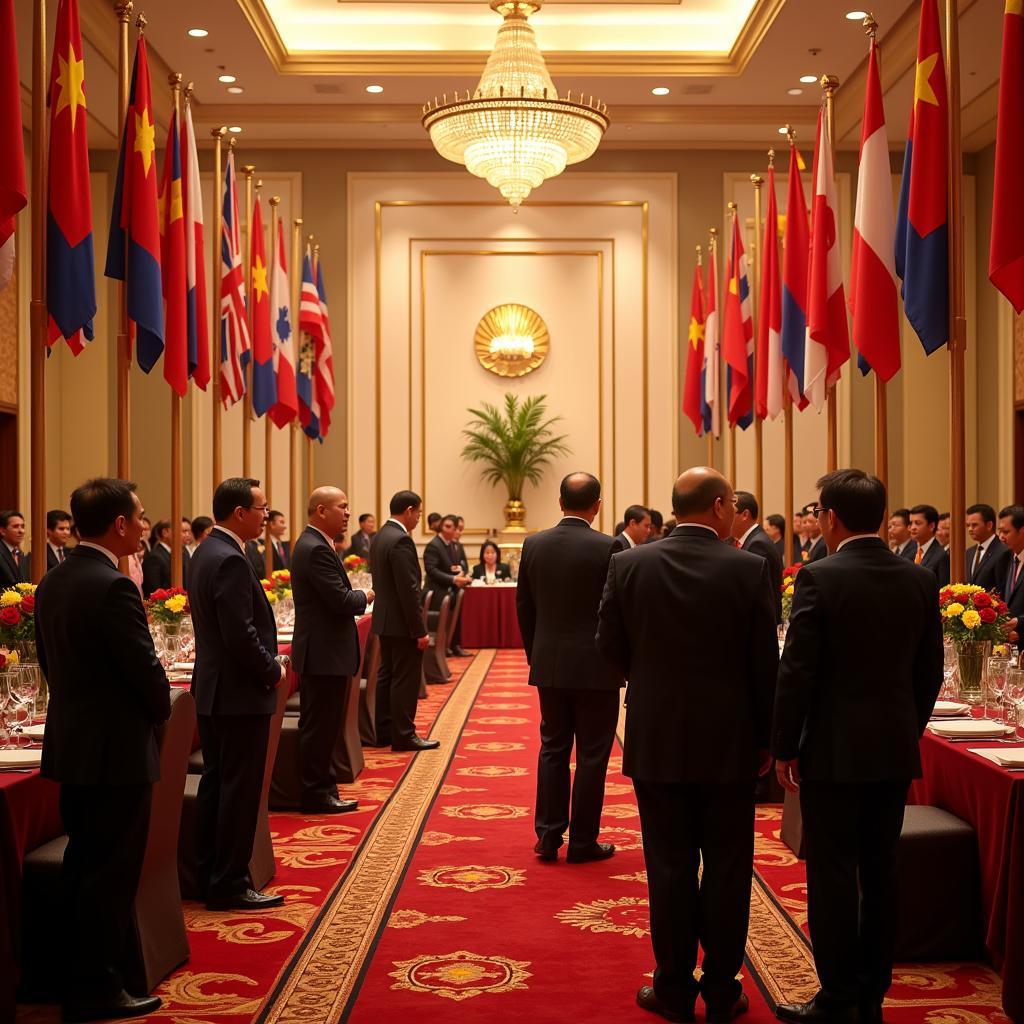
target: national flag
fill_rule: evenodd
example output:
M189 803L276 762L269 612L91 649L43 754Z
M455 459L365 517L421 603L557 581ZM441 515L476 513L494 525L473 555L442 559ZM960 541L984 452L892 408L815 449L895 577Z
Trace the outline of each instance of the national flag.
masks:
M135 323L135 350L139 366L148 374L163 352L164 333L155 131L145 38L140 34L138 39L117 172L105 271L107 277L126 281L128 317Z
M804 393L817 410L824 404L827 392L838 380L843 364L849 360L850 348L838 233L837 202L833 169L832 150L827 120L822 109L819 113L817 146L814 163L815 180L811 224L811 240L808 288L808 321L804 368Z
M322 439L320 428L320 409L314 382L316 340L322 333L321 311L318 294L314 280L310 250L307 245L302 272L299 321L300 344L296 385L300 422L305 433L312 439Z
M188 337L186 248L182 196L182 172L177 112L172 110L168 134L162 187L160 198L161 257L165 311L164 377L174 392L182 397L187 391L189 371L188 360Z
M740 234L738 213L733 210L732 235L726 285L722 351L727 370L726 392L728 397L727 414L729 423L745 429L751 424L753 415L753 365L754 347L750 292L745 253Z
M702 433L703 418L702 409L703 404L702 375L704 352L705 323L703 303L702 262L699 248L695 267L691 301L691 313L688 330L687 356L682 407L684 412L690 419L698 436Z
M245 297L245 286L240 243L236 177L233 152L229 151L225 169L222 216L220 305L221 313L221 356L220 373L222 400L226 409L241 399L246 391L245 369L250 355L250 346Z
M702 379L703 398L702 403L703 428L705 433L712 433L715 438L720 437L721 427L721 419L719 407L719 366L720 358L717 261L716 247L712 246L710 254L707 287L705 293L705 322Z
M1024 162L1024 2L1020 0L1006 0L1004 17L995 158L995 178L992 217L989 276L993 284L1011 303L1018 314L1024 312L1024 196L1020 187L1021 169Z
M871 41L861 144L852 254L850 301L854 343L859 353L858 365L865 375L873 368L883 382L890 380L900 368L900 319L894 259L895 230L888 147L876 43Z
M296 417L299 408L296 387L296 365L290 309L290 293L285 252L284 222L279 220L276 258L272 266L270 297L271 316L273 321L274 363L277 386L276 404L267 413L277 427L281 428Z
M252 213L250 236L250 247L252 330L252 352L253 360L252 383L253 392L252 396L253 412L258 417L263 415L277 402L276 381L274 371L274 346L271 323L271 307L269 289L269 269L267 264L260 201L257 195Z
M96 312L95 277L87 128L84 57L76 0L60 0L57 10L53 59L49 90L50 126L48 164L47 271L48 346L63 335L75 356L83 350L84 342L93 340L93 318Z
M0 291L9 283L14 271L16 214L27 204L28 195L25 172L24 143L21 113L21 90L18 66L14 10L14 0L0 0Z
M782 304L781 350L785 360L787 385L791 400L802 411L808 404L804 392L804 362L807 320L808 261L810 244L807 207L800 172L806 166L796 146L791 141L786 215L783 242Z
M774 168L773 164L769 167L767 183L768 200L762 249L762 263L757 341L755 412L758 417L775 419L783 409L785 386L785 368L781 345L782 312L781 307L781 284L779 264L778 216Z
M203 218L201 186L197 147L190 102L186 100L182 129L182 150L185 161L185 172L183 176L183 195L186 256L188 334L188 360L190 376L200 389L205 390L211 377L206 286L204 225Z
M317 258L316 267L316 284L321 317L321 331L316 343L315 385L320 413L320 436L326 438L330 425L332 411L335 403L334 384L333 349L331 337L326 294L324 284L321 261Z
M922 0L913 104L906 147L896 227L895 268L901 280L905 313L928 354L943 346L948 338L949 279L948 262L948 109L945 74L936 0Z

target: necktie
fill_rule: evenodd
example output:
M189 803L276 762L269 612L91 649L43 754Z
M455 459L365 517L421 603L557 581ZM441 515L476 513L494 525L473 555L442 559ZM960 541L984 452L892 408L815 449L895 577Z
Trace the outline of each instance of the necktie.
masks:
M973 579L982 558L982 546L979 544L976 549L975 557L973 563L971 571L971 578Z
M1019 554L1015 559L1014 565L1015 565L1012 581L1011 591L1016 588L1021 570L1021 560Z
M58 562L60 563L64 561L65 557L65 552L63 548L58 548Z
M920 565L923 560L923 550L921 546L918 546L915 556L915 564Z

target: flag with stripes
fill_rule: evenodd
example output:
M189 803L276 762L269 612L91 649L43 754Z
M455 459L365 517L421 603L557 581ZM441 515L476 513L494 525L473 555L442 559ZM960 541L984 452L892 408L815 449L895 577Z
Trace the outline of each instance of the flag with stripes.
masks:
M221 242L221 278L220 297L221 319L221 359L220 372L222 400L226 409L241 399L246 391L245 371L250 355L250 344L246 310L245 287L240 241L234 153L229 151L225 171L223 194L223 212Z
M268 414L277 427L281 428L295 418L298 413L295 356L290 308L290 293L287 269L283 220L279 220L277 241L271 273L271 316L273 321L274 367L277 384L276 402Z
M785 370L781 344L781 283L779 269L778 215L775 183L774 166L769 166L767 183L767 212L764 229L757 343L755 407L757 417L775 419L783 409L785 386Z
M749 281L745 253L740 233L738 212L733 210L732 235L725 298L722 351L727 370L727 413L729 425L737 425L742 429L749 427L753 418L753 361L754 349L752 316Z
M183 179L183 194L186 254L188 340L188 355L189 373L199 389L205 390L211 378L205 262L205 246L201 186L197 147L190 102L186 100L182 129L182 150L186 163Z
M335 403L334 384L333 349L331 337L326 294L324 284L321 262L318 258L316 265L316 287L321 317L321 334L316 340L315 384L320 414L320 436L326 437L331 421L331 414Z
M189 372L188 357L186 243L183 214L180 134L177 128L177 112L172 109L169 127L160 202L161 264L165 318L163 363L165 379L176 394L183 397L187 390Z
M804 393L804 359L806 338L809 241L808 213L800 172L804 165L796 146L791 141L786 214L783 243L782 308L781 348L785 360L787 387L791 399L798 409L803 410L808 403Z
M300 343L296 383L300 422L305 433L312 439L322 440L320 429L320 412L315 383L316 340L322 333L321 308L313 274L311 253L308 245L303 263L299 317Z

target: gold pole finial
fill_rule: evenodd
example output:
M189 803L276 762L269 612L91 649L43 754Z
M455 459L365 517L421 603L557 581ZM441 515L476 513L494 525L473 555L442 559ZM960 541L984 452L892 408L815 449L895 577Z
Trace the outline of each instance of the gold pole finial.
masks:
M785 126L787 138L791 146L795 145L797 134L795 129L792 125L788 124Z
M168 83L173 90L181 89L181 84L183 80L183 74L179 72L173 72L168 75Z
M710 227L709 230L709 236L711 240L711 244L713 244L717 238L718 233L718 229L715 227Z
M750 181L754 188L758 189L762 186L764 181L763 177L759 174L750 174Z
M210 130L210 134L213 139L222 139L225 133L225 129L223 125L219 127Z
M233 135L229 140L228 144L229 150L233 152L236 147L237 142L237 138Z
M301 227L303 223L303 219L301 218L295 218L293 222L296 227Z
M281 201L281 196L272 196L269 200L269 204L271 207L275 207L279 205Z
M257 191L261 189L263 185L262 179L257 179L255 184L255 188Z
M702 245L698 244L695 247L695 248L698 259L702 256L703 248L702 250Z
M241 167L242 172L247 178L251 178L255 172L255 166L250 164L246 164ZM232 138L232 144L236 141Z
M863 20L862 24L866 34L873 40L877 37L878 23L873 13L869 11Z
M827 97L835 92L841 82L837 76L828 74L822 74L820 81L820 85L826 96Z
M194 89L194 83L190 80L187 84L184 90L184 98L187 105L190 105Z
M775 153L774 147L768 150L768 159L770 168L774 167Z
M115 12L120 22L127 24L130 22L133 9L133 0L119 0L114 5Z
M140 36L144 34L145 29L148 22L144 12L141 12L136 19L135 24L139 32Z
M734 216L737 214L738 208L736 202L730 201L727 205L728 212Z

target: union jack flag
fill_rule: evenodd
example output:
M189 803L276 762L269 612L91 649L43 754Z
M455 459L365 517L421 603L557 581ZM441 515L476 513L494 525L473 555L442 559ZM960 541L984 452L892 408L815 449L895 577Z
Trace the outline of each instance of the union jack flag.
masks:
M251 356L251 346L247 322L245 289L238 220L237 183L233 152L229 152L226 164L223 197L221 300L221 358L220 373L222 400L226 409L241 399L246 391L245 368Z

